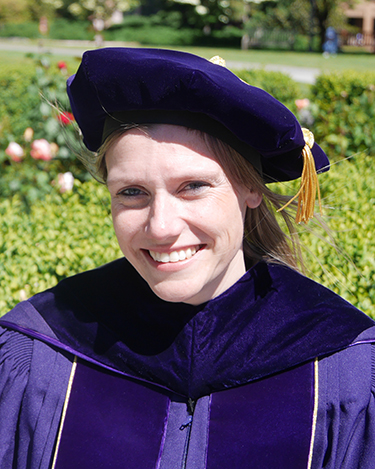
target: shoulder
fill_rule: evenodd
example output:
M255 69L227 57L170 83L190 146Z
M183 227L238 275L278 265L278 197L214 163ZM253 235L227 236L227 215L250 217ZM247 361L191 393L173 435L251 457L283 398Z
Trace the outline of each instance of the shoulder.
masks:
M266 265L272 281L272 291L276 294L281 294L293 301L297 305L304 310L314 308L317 312L323 309L332 311L339 310L344 313L346 312L360 316L366 316L350 303L323 285L307 277L301 273L286 266L271 263Z
M15 331L0 327L0 365L1 369L0 378L0 386L5 387L10 385L13 380L13 382L22 381L24 384L27 380L31 362L33 347L33 343L32 339Z
M368 329L357 337L349 347L319 360L317 369L318 375L318 397L319 401L314 449L313 468L335 468L350 469L354 467L361 467L361 469L372 469L375 459L375 326Z
M71 358L60 353L48 345L17 331L0 327L0 467L35 467L48 468L60 419L71 368Z

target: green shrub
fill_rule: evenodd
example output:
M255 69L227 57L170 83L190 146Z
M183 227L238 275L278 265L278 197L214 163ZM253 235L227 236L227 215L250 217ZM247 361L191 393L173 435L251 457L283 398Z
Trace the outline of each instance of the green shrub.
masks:
M93 40L94 36L94 32L91 25L90 21L70 21L66 19L60 18L54 20L51 24L49 32L48 37L52 39L67 40Z
M18 196L8 199L2 199L0 203L0 255L2 268L0 270L0 314L4 313L25 296L29 296L50 287L66 276L104 264L120 256L112 225L109 208L110 204L106 188L95 182L82 184L76 181L73 192L60 194L55 189L44 200L33 205L29 214L25 213L22 202Z
M0 37L14 37L39 38L40 36L37 22L27 22L25 23L6 23L1 25L0 30Z
M233 26L228 25L219 30L212 30L211 34L205 35L200 32L199 36L198 33L195 40L194 45L198 46L211 47L218 47L223 48L227 47L234 48L240 48L241 44L241 40L243 35L243 30Z
M181 12L170 12L160 11L158 14L149 16L131 15L125 16L122 24L113 26L104 32L104 39L110 41L119 41L136 42L147 45L188 45L205 46L228 47L240 47L241 39L243 33L241 29L231 26L226 26L220 30L213 30L210 35L205 35L201 29L187 27L182 25Z
M62 18L58 18L49 23L49 31L45 37L53 39L68 40L92 40L94 36L90 21L73 21ZM26 22L24 23L6 23L0 26L0 37L21 37L33 39L40 38L42 37L39 31L39 27L38 22Z
M358 154L352 161L342 160L333 165L330 171L319 176L323 209L323 218L331 232L329 236L314 219L307 226L302 223L299 227L300 237L305 248L303 252L306 259L307 275L331 289L368 314L375 318L375 243L373 235L375 228L375 218L372 214L374 210L375 200L375 192L373 162L373 158L364 154ZM273 190L292 195L296 193L300 180L291 183L271 185Z
M309 37L305 35L297 34L295 37L293 45L293 50L296 51L305 52L309 51L310 47L310 39ZM320 52L320 41L319 37L315 35L313 38L311 46L312 46L312 50L315 52Z
M29 86L35 81L35 69L31 62L27 65L23 64L4 67L0 68L0 140L4 145L4 140L7 136L15 138L22 136L25 129L30 126L33 116L33 111L40 103L40 98L39 93L28 93Z
M186 28L176 29L172 27L160 25L147 25L145 26L128 27L110 29L104 32L104 39L110 41L118 41L135 42L146 45L164 46L169 45L190 45L195 43L197 32L196 30Z
M311 89L312 113L315 120L314 127L314 133L317 140L321 142L325 150L331 155L349 157L360 151L367 151L373 155L375 151L375 72L366 72L347 71L345 72L324 74L318 77Z
M281 102L293 112L295 113L296 111L295 99L299 97L300 93L299 85L290 77L280 72L272 71L267 71L260 69L254 69L252 70L245 70L236 72L237 76L251 85L265 90Z

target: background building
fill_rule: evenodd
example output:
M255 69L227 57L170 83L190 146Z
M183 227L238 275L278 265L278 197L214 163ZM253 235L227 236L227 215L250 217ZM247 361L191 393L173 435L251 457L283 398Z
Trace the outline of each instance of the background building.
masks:
M345 9L345 13L348 19L350 24L359 28L359 33L355 36L347 37L348 45L358 45L368 46L374 49L375 43L375 0L369 0L367 1L363 1L350 8Z

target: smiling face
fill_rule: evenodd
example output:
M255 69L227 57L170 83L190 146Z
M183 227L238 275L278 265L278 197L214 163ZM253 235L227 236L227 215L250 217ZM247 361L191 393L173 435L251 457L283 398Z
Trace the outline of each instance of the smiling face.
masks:
M112 213L115 231L123 254L145 280L156 295L167 301L200 304L218 296L236 282L246 272L242 248L243 236L243 223L247 207L254 208L261 202L261 196L243 187L235 187L228 179L222 168L197 134L183 127L167 125L157 125L150 128L147 135L142 131L135 129L128 131L112 144L105 155L108 174L107 184L111 195Z

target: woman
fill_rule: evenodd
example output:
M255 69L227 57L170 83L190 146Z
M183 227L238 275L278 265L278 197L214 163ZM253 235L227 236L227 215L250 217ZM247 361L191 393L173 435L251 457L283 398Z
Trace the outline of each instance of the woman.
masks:
M338 296L297 272L298 257L277 223L270 205L283 210L284 200L267 189L265 182L303 178L296 217L305 222L312 214L316 172L328 168L326 156L288 110L269 95L242 82L223 67L189 54L172 51L118 48L87 52L76 75L68 81L68 95L87 148L96 153L89 163L111 194L114 229L125 257L93 271L74 276L22 303L1 319L1 354L0 455L1 467L30 468L207 468L371 468L375 463L373 382L375 376L371 358L375 340L373 322ZM293 231L288 214L281 210L286 221Z

